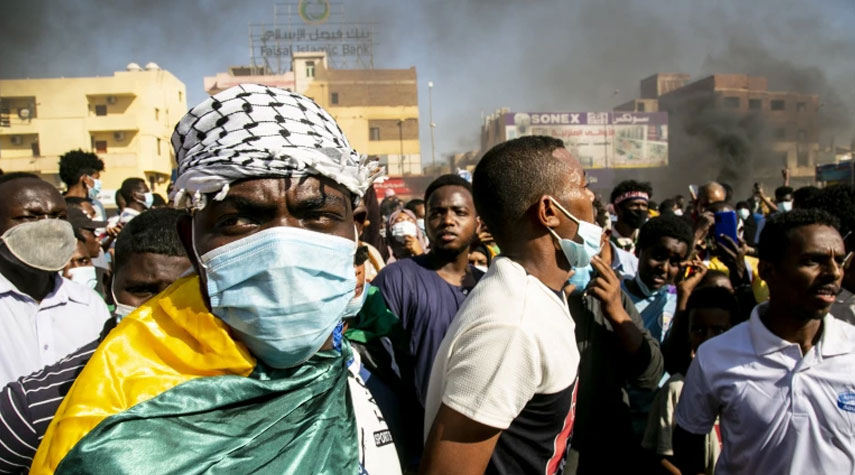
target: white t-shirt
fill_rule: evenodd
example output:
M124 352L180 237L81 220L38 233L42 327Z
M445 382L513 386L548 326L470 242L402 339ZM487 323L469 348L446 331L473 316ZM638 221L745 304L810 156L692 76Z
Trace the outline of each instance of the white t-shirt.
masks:
M701 345L688 373L677 409L676 420L681 427L694 434L707 434L720 413L723 448L715 470L719 474L732 473L855 474L855 327L828 315L823 318L823 329L819 342L803 356L799 345L785 341L768 330L759 318L769 304L761 304L754 309L750 319Z
M506 257L498 257L458 311L440 347L433 365L426 401L425 432L426 438L441 403L475 421L504 431L491 461L493 471L509 473L521 470L553 473L551 467L563 460L567 437L572 429L576 380L579 360L574 331L575 325L564 298L527 273L523 267ZM513 425L516 419L525 420L526 424Z
M363 368L358 352L352 351L353 360L349 365L348 384L355 415L359 439L359 453L361 469L360 473L371 474L396 475L401 474L401 466L392 436L381 411L360 373Z

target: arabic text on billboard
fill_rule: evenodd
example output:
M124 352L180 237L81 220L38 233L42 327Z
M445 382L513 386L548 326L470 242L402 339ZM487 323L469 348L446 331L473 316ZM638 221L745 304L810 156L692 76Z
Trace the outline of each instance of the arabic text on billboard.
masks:
M508 140L525 135L548 135L563 140L567 148L582 164L584 168L627 168L668 166L668 128L667 113L615 112L550 113L542 112L520 112L505 114L506 137Z

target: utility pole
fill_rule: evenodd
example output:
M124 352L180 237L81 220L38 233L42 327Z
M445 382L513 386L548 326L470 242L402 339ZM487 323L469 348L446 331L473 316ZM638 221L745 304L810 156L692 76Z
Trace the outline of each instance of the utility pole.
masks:
M436 125L432 117L432 90L434 85L433 81L428 81L429 95L429 115L431 139L431 147L432 167L436 173L435 144L435 129Z
M400 166L401 176L405 175L404 174L404 159L403 136L403 128L404 120L400 118L398 122L399 129L399 133L400 155Z

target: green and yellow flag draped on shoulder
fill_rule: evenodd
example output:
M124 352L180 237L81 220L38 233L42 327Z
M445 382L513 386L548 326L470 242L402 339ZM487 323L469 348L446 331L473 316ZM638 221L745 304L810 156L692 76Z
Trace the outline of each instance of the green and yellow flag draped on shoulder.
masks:
M343 351L322 351L297 368L275 371L257 362L240 342L233 339L226 325L207 310L200 293L198 276L183 278L123 320L100 345L62 403L37 452L30 472L35 474L58 473L359 473L356 423L347 385L348 345L342 345Z

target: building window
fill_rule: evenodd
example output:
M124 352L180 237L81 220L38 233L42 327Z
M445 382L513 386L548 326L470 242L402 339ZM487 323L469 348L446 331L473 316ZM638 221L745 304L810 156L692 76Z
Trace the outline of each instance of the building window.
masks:
M105 140L96 140L95 143L95 152L98 153L107 153L107 141Z
M369 140L373 141L377 141L381 140L380 137L380 128L378 127L371 127L369 131L370 135Z
M178 91L178 100L179 102L183 102L183 93L182 91Z
M734 97L730 96L724 98L724 105L728 108L739 108L740 106L740 98L738 97Z
M797 139L800 141L805 141L806 137L806 131L803 129L799 129L797 132Z
M32 156L35 157L40 157L40 148L39 143L40 142L36 141L32 143L31 144Z
M106 116L107 114L107 106L105 105L96 105L95 108L95 115L98 116Z
M314 61L307 61L306 64L306 77L312 78L315 77L315 65Z
M774 132L774 137L777 139L785 139L786 137L786 129L784 128L776 128Z
M730 108L739 108L740 106L740 98L738 97L724 97L724 100L723 100L725 107Z
M161 138L157 138L157 152L158 156L162 155L162 142Z
M638 112L644 112L645 110L645 104L643 103L638 103L636 108Z
M781 111L786 110L785 101L783 100L772 100L770 104L770 106L771 110L776 111Z
M806 167L810 166L809 160L809 156L808 151L804 150L800 150L797 156L797 163L799 167Z
M762 101L759 99L749 99L749 109L754 110L758 110L762 109Z
M337 92L333 92L332 94L331 92L331 104L339 104L339 96Z
M154 110L155 120L158 121L159 121L160 112L159 108L155 108Z
M802 112L806 110L806 106L805 102L798 102L797 105L797 112Z

